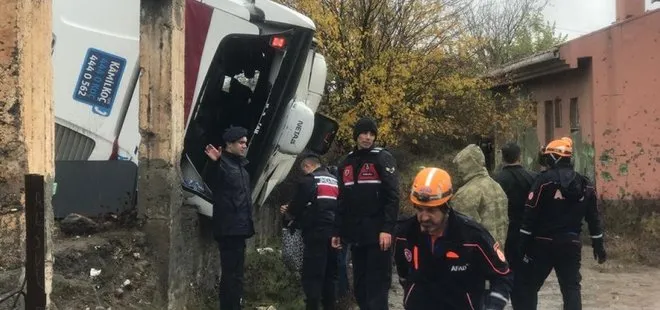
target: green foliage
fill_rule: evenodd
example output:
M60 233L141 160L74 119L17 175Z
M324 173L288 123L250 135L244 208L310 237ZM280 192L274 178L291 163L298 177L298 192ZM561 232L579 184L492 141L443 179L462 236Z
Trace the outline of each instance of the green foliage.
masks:
M498 108L496 98L489 92L490 84L480 78L476 62L467 50L478 43L461 28L460 16L466 8L465 1L453 0L430 1L426 0L404 1L372 0L368 1L306 0L288 0L283 2L310 16L316 25L320 52L328 58L329 72L325 102L321 107L323 112L338 120L340 124L336 152L343 153L352 146L352 125L361 116L373 116L379 123L379 140L389 147L394 147L405 141L416 143L427 143L439 136L449 139L464 140L471 136L488 135L503 130L509 130L506 120L509 112Z
M292 272L286 268L280 255L276 253L259 254L253 251L249 251L246 255L245 268L245 273L244 294L247 305L246 310L258 306L265 306L274 305L278 310L297 309L304 309L304 294L302 294L302 290L298 273Z

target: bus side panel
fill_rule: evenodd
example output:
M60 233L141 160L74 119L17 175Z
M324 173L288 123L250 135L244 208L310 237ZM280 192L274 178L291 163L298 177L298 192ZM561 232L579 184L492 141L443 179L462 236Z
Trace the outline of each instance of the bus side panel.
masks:
M53 4L53 31L57 38L53 54L55 111L56 123L94 140L95 147L88 160L107 160L111 154L113 142L118 135L133 94L130 88L133 73L137 71L139 56L139 25L140 12L139 1L129 0L116 0L112 1L98 0L77 1L73 0L55 0ZM58 147L67 148L75 147L75 142L68 145L59 143Z
M187 123L193 98L202 56L213 13L213 8L203 3L193 0L186 0L185 25L185 92L184 119Z

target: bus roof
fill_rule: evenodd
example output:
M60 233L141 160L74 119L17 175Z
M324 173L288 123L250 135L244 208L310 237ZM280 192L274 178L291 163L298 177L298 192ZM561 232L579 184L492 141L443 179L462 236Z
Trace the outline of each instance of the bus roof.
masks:
M272 1L270 0L197 0L199 1L213 7L245 19L249 19L250 14L247 6L252 5L263 11L267 22L272 22L276 23L289 24L314 30L316 29L313 21L308 17L290 8Z

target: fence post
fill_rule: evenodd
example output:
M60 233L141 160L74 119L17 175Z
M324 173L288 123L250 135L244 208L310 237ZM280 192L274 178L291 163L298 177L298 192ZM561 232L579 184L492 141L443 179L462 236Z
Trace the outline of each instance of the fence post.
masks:
M45 275L45 229L44 176L36 174L27 174L25 178L26 229L26 279L27 283L26 306L26 310L41 310L46 308Z

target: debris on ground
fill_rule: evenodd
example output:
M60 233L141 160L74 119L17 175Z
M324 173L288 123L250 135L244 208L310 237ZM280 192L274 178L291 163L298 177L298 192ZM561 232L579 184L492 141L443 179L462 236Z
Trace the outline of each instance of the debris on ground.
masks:
M62 220L59 225L61 230L64 234L71 235L86 235L95 233L99 231L99 225L93 220L87 217L75 213L71 213Z

